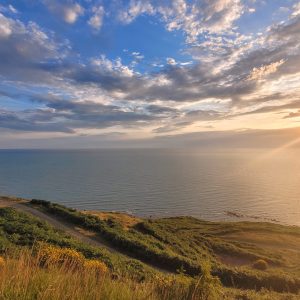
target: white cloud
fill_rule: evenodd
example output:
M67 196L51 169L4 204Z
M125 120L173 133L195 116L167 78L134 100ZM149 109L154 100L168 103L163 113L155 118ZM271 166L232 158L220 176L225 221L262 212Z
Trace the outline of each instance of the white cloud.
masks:
M103 6L95 6L92 8L92 12L93 14L90 18L88 22L88 24L92 27L97 30L100 30L102 26L103 22L104 15L105 11Z
M122 64L121 58L118 57L117 59L113 60L109 60L105 55L101 55L99 58L95 58L91 61L93 65L98 67L101 71L111 72L115 72L119 75L127 77L132 77L134 74L134 70L129 68L128 66Z
M125 9L121 11L120 12L118 16L119 19L122 23L127 24L131 23L134 19L143 14L150 14L150 15L154 13L154 8L150 2L146 0L144 1L135 0L131 0L129 4L129 6L127 10Z
M15 14L19 12L18 11L14 6L10 4L8 7L11 12Z
M140 52L133 52L131 53L134 58L134 59L138 60L142 60L144 58L144 54L143 56Z
M72 4L74 5L66 6L65 6L63 10L64 18L65 22L71 24L75 23L78 17L83 14L84 11L82 7L78 4Z
M0 52L1 56L0 63L0 76L5 75L7 79L11 80L13 79L25 82L33 82L41 84L53 80L54 76L51 71L52 64L48 62L58 61L64 59L69 49L69 45L67 41L60 43L56 42L52 34L42 30L36 23L32 22L25 24L20 21L5 16L0 13Z
M193 62L191 61L187 61L189 62L181 62L180 64L181 66L185 66L193 64Z
M65 2L67 1L47 0L43 0L45 4L51 12L52 12L57 15L61 18L67 23L72 24L76 22L79 16L83 15L84 13L84 8L77 3L71 1Z
M296 4L293 6L293 11L292 16L296 16L300 15L300 2Z
M18 13L18 10L12 5L10 4L7 6L0 5L0 12L6 13L10 13L11 15L11 13L16 14Z
M119 20L125 24L131 23L134 19L143 14L154 15L160 15L168 31L182 30L187 35L187 42L191 43L196 41L199 35L206 33L213 34L217 34L232 31L234 27L234 23L244 12L244 7L241 0L205 0L197 1L175 0L166 0L162 1L152 0L141 1L135 0L131 0L129 6L122 8L119 14Z
M3 15L0 12L0 38L4 38L10 36L12 32L11 23L11 21Z
M248 78L248 80L261 80L265 78L267 76L273 73L277 72L278 68L285 63L285 60L282 59L282 60L272 63L268 65L264 65L259 68L254 68Z
M174 58L170 58L170 57L166 59L167 63L167 64L172 65L177 65L177 63L175 59Z

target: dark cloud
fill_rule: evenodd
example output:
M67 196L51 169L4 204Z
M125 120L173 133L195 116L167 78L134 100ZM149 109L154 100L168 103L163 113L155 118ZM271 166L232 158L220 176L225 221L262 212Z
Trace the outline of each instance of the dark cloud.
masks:
M173 132L184 128L188 126L193 124L193 122L187 121L182 121L184 122L180 122L170 125L162 126L157 128L152 131L155 133L162 133Z
M92 148L169 148L173 147L180 148L193 148L206 149L210 151L216 150L218 151L227 149L231 151L241 149L262 149L265 156L269 153L266 149L270 149L278 148L291 142L298 140L293 147L300 147L300 143L299 139L300 133L300 128L287 129L261 130L221 131L212 131L182 134L163 135L150 139L132 139L128 138L124 139L123 135L114 135L105 134L89 136L72 136L61 138L35 138L20 140L12 140L8 138L0 138L0 148Z
M54 71L62 65L62 61L69 50L66 41L59 42L54 40L51 35L51 33L47 33L41 30L37 24L31 22L26 25L17 20L14 20L6 17L0 13L0 23L2 23L2 35L0 31L0 75L9 80L13 80L25 82L40 82L41 84L47 82L53 82L56 78L57 74Z
M257 149L276 148L289 143L292 141L299 141L293 146L300 147L300 128L289 128L287 129L259 130L251 130L251 129L231 131L215 131L199 132L171 135L166 135L154 138L153 140L153 144L168 147L189 147L194 148L196 147L210 149L237 149L242 148Z
M175 115L179 114L179 110L178 110L174 108L164 106L156 105L152 104L154 105L150 105L146 106L146 109L149 113L157 115Z
M31 97L31 101L37 102L44 105L45 108L43 108L32 110L25 110L16 112L2 111L0 113L0 127L5 128L24 131L35 131L48 132L46 131L59 132L74 133L76 129L83 128L104 128L119 125L142 125L138 122L148 122L153 121L157 118L148 114L137 113L132 111L125 111L119 107L111 105L104 105L99 103L88 101L81 102L77 101L63 100L55 96L37 96Z
M224 113L212 110L205 110L207 111L201 110L195 110L186 113L186 117L190 119L201 121L208 121L213 120L224 119L226 116L227 118L227 113Z
M290 103L279 105L271 105L259 108L254 110L239 114L234 115L236 116L246 115L255 114L266 113L282 111L288 109L296 109L300 108L300 100L297 100Z
M63 126L59 123L49 122L53 118L46 113L39 111L24 111L20 113L12 112L1 110L0 113L0 128L4 128L14 130L21 131L55 132L73 133L75 132L71 129Z

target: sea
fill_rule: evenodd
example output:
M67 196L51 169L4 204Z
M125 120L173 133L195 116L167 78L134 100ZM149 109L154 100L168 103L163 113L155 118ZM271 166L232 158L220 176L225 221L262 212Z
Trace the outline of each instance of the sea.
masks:
M236 221L243 220L272 222L300 226L300 149L228 149L224 150L192 149L95 149L91 150L0 150L0 195L7 195L48 200L82 210L120 211L139 216L152 218L156 217L189 216L212 221Z

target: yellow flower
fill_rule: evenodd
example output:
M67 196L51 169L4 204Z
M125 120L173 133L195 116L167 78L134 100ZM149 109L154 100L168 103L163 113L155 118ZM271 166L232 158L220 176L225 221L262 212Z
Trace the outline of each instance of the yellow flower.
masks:
M63 265L68 268L71 267L79 268L88 270L92 270L99 274L103 274L107 272L108 268L104 263L98 260L93 260L85 259L82 253L78 252L75 250L68 248L62 248L43 244L40 248L39 254L40 260L43 265L48 267L52 265Z
M39 254L42 262L46 265L61 264L66 264L80 267L81 266L83 265L84 260L84 256L80 253L72 249L55 247L50 245L49 245L41 247Z
M5 263L5 259L4 258L0 256L0 269L2 269L4 267Z
M107 266L102 262L98 260L85 260L84 263L84 268L89 270L93 270L101 274L103 274L107 272Z

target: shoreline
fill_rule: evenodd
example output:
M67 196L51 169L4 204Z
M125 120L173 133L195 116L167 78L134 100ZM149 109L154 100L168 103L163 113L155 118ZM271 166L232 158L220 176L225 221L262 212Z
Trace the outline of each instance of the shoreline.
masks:
M73 208L84 213L114 215L118 216L119 215L142 220L154 220L161 219L184 218L193 218L201 221L215 223L237 223L241 222L258 223L265 223L284 226L300 228L300 224L291 224L278 220L274 218L265 217L261 217L253 215L244 214L237 211L224 211L224 218L217 219L209 218L204 218L191 215L177 214L162 214L158 215L150 214L152 215L139 214L135 214L129 211L124 211L92 209L81 209L74 207ZM24 198L11 195L0 195L0 200L20 202L29 202L33 199ZM50 200L45 200L54 203L60 204L61 203Z

